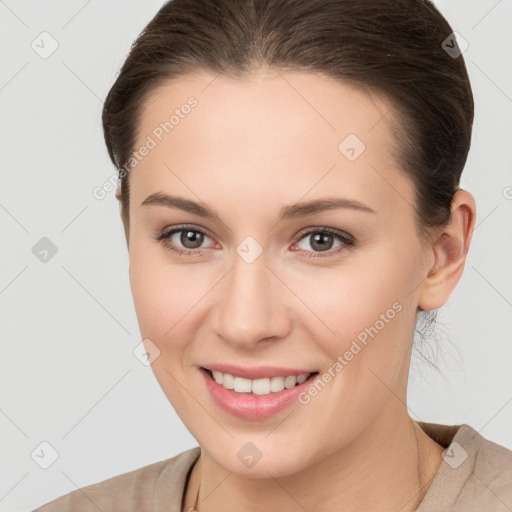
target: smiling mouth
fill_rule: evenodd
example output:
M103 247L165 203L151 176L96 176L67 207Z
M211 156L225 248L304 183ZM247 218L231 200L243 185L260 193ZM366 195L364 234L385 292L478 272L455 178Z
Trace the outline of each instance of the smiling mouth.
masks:
M311 373L303 373L297 376L292 375L286 376L278 376L270 378L248 379L217 371L213 371L207 368L201 367L201 370L205 372L213 380L218 384L222 386L226 389L240 394L251 395L268 395L276 393L298 386L315 377L320 372L316 371Z

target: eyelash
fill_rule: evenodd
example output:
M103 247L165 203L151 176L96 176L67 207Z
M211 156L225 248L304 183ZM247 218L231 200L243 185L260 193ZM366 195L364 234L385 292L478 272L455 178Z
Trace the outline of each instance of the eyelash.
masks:
M318 252L299 250L297 252L302 253L307 257L326 257L335 255L343 250L355 246L355 241L350 237L330 228L318 228L306 232L301 235L297 242L298 242L310 235L319 233L332 235L335 240L344 243L338 249ZM201 249L178 249L169 243L168 239L174 234L186 230L201 234L211 238L205 231L196 228L192 226L185 225L176 227L170 230L165 230L158 234L154 238L165 246L169 250L180 255L202 255ZM325 256L321 253L324 252Z

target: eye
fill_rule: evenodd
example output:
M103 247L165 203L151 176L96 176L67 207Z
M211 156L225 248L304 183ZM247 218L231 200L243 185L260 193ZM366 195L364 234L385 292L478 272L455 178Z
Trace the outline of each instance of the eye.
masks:
M299 252L308 257L324 257L324 255L318 253L326 253L326 256L331 256L355 245L355 242L351 235L328 228L318 228L302 234L299 240L295 245L299 246L305 240L313 235L308 245L313 248L313 251L302 248ZM178 226L171 229L167 229L158 234L154 238L165 246L168 250L181 255L202 255L201 247L206 238L211 239L205 231L191 226ZM339 245L337 249L331 250L334 243L338 241Z
M298 245L309 237L311 237L309 243L303 245L309 245L314 251L304 250L299 251L309 257L321 257L325 256L317 253L320 252L328 252L327 257L338 253L346 248L354 246L355 243L353 239L350 235L327 228L323 228L321 229L311 230L302 235L296 245ZM330 250L332 247L335 241L340 242L338 248L332 251ZM311 235L315 235L312 238Z
M201 253L200 249L202 244L206 238L211 238L203 231L196 228L184 226L180 226L172 229L168 229L157 235L156 240L162 243L167 248L173 252L180 254L191 255L193 254L200 255Z

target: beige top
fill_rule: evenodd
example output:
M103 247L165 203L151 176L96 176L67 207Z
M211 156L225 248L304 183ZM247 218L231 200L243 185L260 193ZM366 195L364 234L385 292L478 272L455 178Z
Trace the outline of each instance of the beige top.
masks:
M424 432L446 449L443 453L443 460L434 479L417 512L512 512L512 451L485 438L467 424L453 426L422 422L417 422ZM191 468L200 455L200 447L196 446L175 456L73 491L42 506L33 512L99 512L181 512L182 502Z

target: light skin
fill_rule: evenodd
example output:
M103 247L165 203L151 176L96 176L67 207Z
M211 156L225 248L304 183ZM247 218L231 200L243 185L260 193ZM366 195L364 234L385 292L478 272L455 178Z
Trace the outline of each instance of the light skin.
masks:
M414 187L389 154L393 140L388 121L391 103L381 97L316 74L259 70L243 81L202 72L163 84L144 105L136 147L192 95L199 102L130 173L129 244L131 287L142 337L150 340L161 352L151 365L161 388L203 451L190 476L183 508L192 507L201 481L199 511L393 511L413 511L418 507L442 462L442 447L427 436L409 416L405 400L417 311L437 309L447 301L462 274L477 212L472 194L460 189L454 197L450 223L422 243L414 219ZM327 371L364 328L371 326L397 302L403 307L308 404L297 403L271 418L251 421L233 416L218 407L208 393L197 365L229 363L241 366L271 365ZM340 207L301 217L278 220L282 207L329 197L359 201L374 212ZM217 216L209 218L163 205L141 205L147 197L156 193L178 196L208 206ZM201 244L175 234L164 244L155 236L183 224L206 233ZM352 162L337 147L351 132L364 142L366 149ZM235 250L250 235L264 252L249 264ZM244 466L236 454L249 441L263 454L253 467ZM328 237L319 249L314 236L327 228L351 236L353 246ZM169 246L194 252L188 255L172 253Z

